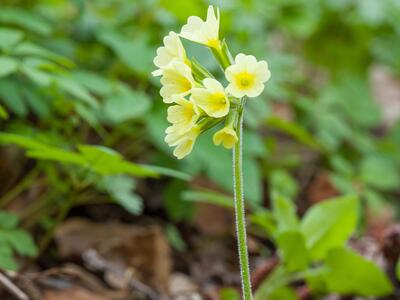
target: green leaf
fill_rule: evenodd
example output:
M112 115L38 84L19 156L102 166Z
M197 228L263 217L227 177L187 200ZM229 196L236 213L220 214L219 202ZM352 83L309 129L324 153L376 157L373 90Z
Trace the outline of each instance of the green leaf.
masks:
M20 43L17 46L12 49L12 54L16 56L34 56L46 59L49 59L62 65L66 67L73 67L74 63L65 57L57 54L40 46L30 42L25 41Z
M79 82L92 92L100 96L105 96L109 95L113 92L115 88L114 86L115 84L110 80L100 75L93 72L86 71L82 70L78 70L73 73L73 75L74 79Z
M53 161L60 163L70 163L85 166L87 165L87 161L83 157L76 153L66 150L60 149L53 147L46 147L32 150L28 150L26 155L29 157L39 159Z
M278 169L280 170L274 170L270 175L270 182L271 190L277 192L286 196L290 198L294 198L297 194L299 189L299 187L297 183L293 178L290 173L283 169Z
M293 122L289 122L283 119L273 116L272 116L267 119L266 125L270 127L281 130L282 131L298 141L316 150L322 150L322 148L312 135L309 134L307 130L302 127L298 124Z
M357 193L356 187L354 186L352 181L353 179L352 177L336 175L337 174L331 174L330 179L334 185L341 193L346 194L352 194Z
M88 163L88 166L100 174L105 175L109 175L124 174L131 175L139 177L156 177L157 175L155 172L145 167L124 160L120 154L109 148L99 146L81 145L77 147L81 153Z
M400 257L397 261L396 266L396 271L395 269L396 273L396 276L399 281L400 281Z
M200 202L212 204L219 206L220 206L233 209L234 205L232 197L224 195L214 191L209 190L201 191L197 191L191 190L193 191L186 191L182 193L182 199L186 201Z
M330 157L330 163L333 169L338 172L345 175L350 176L354 175L354 168L352 163L345 158L339 155L334 155Z
M50 114L50 109L48 104L46 100L43 95L38 94L37 90L36 90L32 88L23 86L22 91L21 91L24 98L31 109L37 115L42 118L47 118Z
M23 39L24 35L22 31L5 27L0 27L0 49L5 50L11 49L12 48Z
M318 115L316 127L317 127L317 135L319 139L327 149L333 151L338 148L345 138L351 137L351 131L349 127L345 121L342 116L341 116L336 113L327 112L322 115Z
M3 211L0 211L0 229L11 229L15 228L18 224L18 218L15 214Z
M112 198L129 212L135 215L141 214L143 207L143 201L139 196L134 193L135 185L136 187L135 181L131 178L126 176L120 175L115 176L108 176L103 178L102 181L106 189Z
M48 73L43 71L38 67L41 67L37 65L28 60L24 60L22 64L21 65L21 72L34 82L36 84L40 86L46 87L50 85L53 81L55 77Z
M121 155L111 149L104 147L88 145L82 145L78 146L80 153L78 153L54 147L38 142L31 138L12 134L0 133L0 143L5 144L15 144L28 150L28 156L46 160L52 160L63 163L70 163L90 168L101 175L108 175L125 174L140 177L156 177L157 173L150 168L132 163L123 159Z
M111 121L117 123L126 121L134 118L143 116L149 109L151 104L150 99L148 95L140 91L134 91L127 87L120 89L119 92L109 96L105 101L104 106L104 113L106 117Z
M375 155L376 156L368 156L363 159L361 163L360 170L360 175L363 181L368 184L378 189L385 190L392 190L397 188L400 184L400 176L397 169L396 165L391 161L384 157Z
M0 56L0 77L5 77L17 71L18 69L19 64L18 60L15 59L10 57L4 56Z
M57 77L56 81L60 87L61 88L72 95L78 99L95 108L99 106L97 101L89 92L85 87L71 77Z
M192 177L192 176L186 173L176 170L164 167L151 165L144 164L140 164L140 166L142 166L157 173L157 174L171 177L185 181L190 181Z
M18 254L26 256L33 257L37 255L38 253L38 249L35 244L30 234L20 229L18 229L7 232L6 239L12 247Z
M146 75L153 69L153 65L152 61L156 50L149 46L147 39L147 36L143 35L129 38L125 35L113 29L103 29L97 33L97 36L100 41L107 45L119 56L121 60L125 63L133 70L138 73L144 74Z
M297 295L293 290L293 289L287 286L283 287L282 287L275 290L269 295L268 300L299 300L298 296Z
M14 144L26 149L31 149L33 150L38 149L43 149L47 147L46 145L32 138L20 135L9 133L0 132L0 144Z
M52 28L50 24L45 21L44 19L40 18L38 14L34 14L28 10L26 10L14 7L3 7L0 11L0 23L8 23L18 25L30 31L38 34L47 36L52 32Z
M355 123L361 126L367 126L365 127L375 126L379 124L381 116L380 110L378 104L372 98L370 90L370 86L367 80L363 78L351 75L347 72L346 75L340 77L340 81L332 87L332 97L335 98L337 103L340 104L344 111Z
M2 240L0 240L0 269L8 270L12 271L16 271L18 270L18 266L13 256L13 253L10 245L6 242Z
M219 292L219 298L222 300L240 300L240 293L236 290L232 288L222 288Z
M14 81L10 79L2 79L0 82L0 97L3 101L6 107L20 117L24 117L28 112L27 108L24 102L20 92L20 86Z
M254 300L262 300L269 299L269 296L275 291L283 287L287 284L287 281L283 279L286 275L286 271L283 265L279 265L274 268L274 269L269 275L269 276L264 279L261 284L256 291L255 295L254 296Z
M320 266L315 269L312 269L316 271L310 273L305 276L305 280L310 290L313 295L324 295L328 294L326 283L323 275L327 273L327 271L325 267L324 266Z
M167 186L164 190L163 196L164 198L164 205L170 219L174 222L185 220L190 220L193 216L195 208L194 202L185 201L181 195L183 191L187 188L187 183L183 181L179 180L172 180Z
M256 225L262 229L268 237L272 237L275 236L277 229L277 222L274 217L271 211L267 210L263 210L254 212L250 216L252 224Z
M377 265L348 249L333 249L328 252L325 263L327 270L329 271L324 274L327 287L330 292L353 295L366 296L383 296L391 294L393 291L393 287L386 275Z
M286 197L281 194L273 193L272 198L272 208L273 214L278 225L278 233L290 230L297 230L299 227L299 222L294 203Z
M310 252L311 260L316 261L323 259L328 251L332 248L340 247L344 246L346 242L354 231L356 227L358 218L358 200L356 196L344 196L322 202L310 208L307 212L301 223L301 230L306 239L306 245Z
M301 232L297 231L286 231L278 234L276 238L279 253L286 268L290 272L301 271L307 268L309 260L308 256L308 252L306 248L305 240Z

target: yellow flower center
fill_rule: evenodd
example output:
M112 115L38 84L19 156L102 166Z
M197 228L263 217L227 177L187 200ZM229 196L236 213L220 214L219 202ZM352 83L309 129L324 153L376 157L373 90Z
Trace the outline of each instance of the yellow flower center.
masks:
M255 76L254 75L247 72L245 72L237 74L236 81L237 84L239 88L243 89L247 89L253 85L254 83Z
M182 77L180 81L180 84L182 92L184 92L189 91L192 87L192 83L187 79L183 77Z
M216 104L226 104L226 97L224 93L216 93L212 95L212 101Z

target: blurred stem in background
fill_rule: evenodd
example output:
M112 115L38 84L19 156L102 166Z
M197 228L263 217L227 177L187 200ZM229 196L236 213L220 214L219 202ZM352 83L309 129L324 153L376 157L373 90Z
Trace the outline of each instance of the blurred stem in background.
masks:
M31 185L36 179L40 171L38 167L35 167L13 188L3 196L0 199L0 209L2 209L5 207L21 193Z

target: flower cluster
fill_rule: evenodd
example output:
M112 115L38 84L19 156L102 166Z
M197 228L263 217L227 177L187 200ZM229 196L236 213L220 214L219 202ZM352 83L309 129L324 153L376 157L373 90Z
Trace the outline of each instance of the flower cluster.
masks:
M168 109L167 119L172 125L166 129L166 141L170 147L176 147L173 153L179 160L190 153L197 138L200 134L221 122L225 122L225 126L214 134L213 139L214 144L218 145L222 144L226 148L232 148L238 140L235 125L238 107L244 97L256 97L261 94L264 88L264 83L271 77L266 61L257 61L253 55L238 54L233 61L225 42L219 38L219 10L215 13L214 8L209 6L206 21L196 16L189 17L186 23L182 28L180 33L170 32L163 40L164 45L157 49L157 55L154 60L154 64L158 69L153 72L153 76L161 76L162 87L160 93L165 103L172 104ZM223 69L228 83L225 88L218 80L196 61L189 60L181 41L180 37L209 47Z

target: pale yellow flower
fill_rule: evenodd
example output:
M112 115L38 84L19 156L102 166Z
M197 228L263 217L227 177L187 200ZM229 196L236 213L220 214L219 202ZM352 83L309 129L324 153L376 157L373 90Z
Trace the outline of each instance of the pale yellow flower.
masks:
M198 88L193 88L191 92L191 100L202 109L208 115L215 118L219 118L224 116L228 114L230 106L229 98L228 99L223 86L217 80L210 78L205 78L203 82L204 87Z
M197 16L190 16L187 21L187 24L183 26L181 31L180 36L186 39L211 47L219 47L219 20L220 16L219 14L219 10L217 7L217 15L214 11L214 8L210 5L208 9L206 21L203 20Z
M184 133L179 132L179 129L175 126L171 126L166 129L167 136L165 137L165 141L168 145L172 147L176 146L172 154L179 159L181 159L191 153L195 142L197 138L201 132L200 126L194 126L188 131Z
M167 112L167 120L172 123L176 131L180 133L183 133L190 130L196 123L200 115L196 105L190 101L183 98L176 99L176 105L170 106Z
M238 141L238 137L231 123L220 130L215 133L213 137L213 141L215 145L219 145L221 144L227 149L231 149Z
M152 72L152 76L158 76L162 75L162 68L166 67L170 63L175 60L185 63L187 62L186 52L181 42L179 37L176 33L171 31L168 36L164 37L163 42L164 46L157 48L157 55L152 62L160 69Z
M189 94L191 90L195 85L195 81L192 75L190 67L183 63L178 61L172 61L169 65L163 68L163 72L161 80L162 87L160 91L160 95L162 96L165 103L173 103L176 99L181 98Z
M228 81L230 82L227 88L227 92L235 97L240 98L244 96L255 97L261 94L264 88L264 83L269 79L271 75L266 61L257 61L255 57L251 55L245 55L240 53L236 56L235 60L235 64L228 67L225 71L225 75Z

